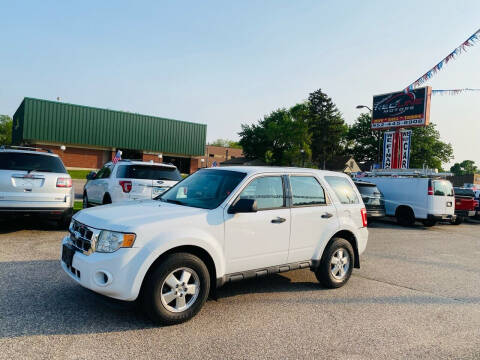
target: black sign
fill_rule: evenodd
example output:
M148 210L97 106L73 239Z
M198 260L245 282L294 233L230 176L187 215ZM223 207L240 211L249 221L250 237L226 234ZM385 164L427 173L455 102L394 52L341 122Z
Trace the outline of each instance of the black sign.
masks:
M404 91L374 96L373 99L373 110L371 127L373 130L380 129L420 126L426 126L429 122L429 114L431 94L431 87L426 87L404 92Z

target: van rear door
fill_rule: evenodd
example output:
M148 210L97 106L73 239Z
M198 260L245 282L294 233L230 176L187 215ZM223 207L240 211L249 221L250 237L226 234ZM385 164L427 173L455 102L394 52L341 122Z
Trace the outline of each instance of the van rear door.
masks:
M436 215L454 215L455 207L454 208L455 203L453 187L449 181L445 180L434 180L430 179L428 192L429 196L429 214Z

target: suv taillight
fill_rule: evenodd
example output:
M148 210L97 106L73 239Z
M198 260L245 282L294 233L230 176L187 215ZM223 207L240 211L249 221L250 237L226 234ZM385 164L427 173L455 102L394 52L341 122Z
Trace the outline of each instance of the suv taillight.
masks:
M131 191L132 187L132 182L130 181L119 181L120 186L121 186L124 193L129 193Z
M362 208L361 211L362 223L362 227L366 227L367 225L367 212L366 208Z
M67 188L73 187L72 186L72 179L70 178L57 178L56 187Z

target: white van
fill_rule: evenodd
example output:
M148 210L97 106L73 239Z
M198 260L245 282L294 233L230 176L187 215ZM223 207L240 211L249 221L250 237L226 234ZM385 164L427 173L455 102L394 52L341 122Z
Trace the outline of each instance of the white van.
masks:
M416 220L422 221L425 226L433 226L439 221L455 221L455 201L453 187L449 181L441 179L422 178L410 177L385 177L368 177L368 181L375 184L384 195L385 199L386 216L395 216L399 224L406 226L412 226Z

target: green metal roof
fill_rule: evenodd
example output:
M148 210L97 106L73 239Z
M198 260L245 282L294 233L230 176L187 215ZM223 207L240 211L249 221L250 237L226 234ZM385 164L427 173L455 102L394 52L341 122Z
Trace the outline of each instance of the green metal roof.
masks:
M98 108L31 98L25 97L13 117L14 122L12 135L14 144L19 144L27 142L41 141L68 144L88 145L123 149L142 150L192 156L204 155L206 140L206 125L195 123Z

